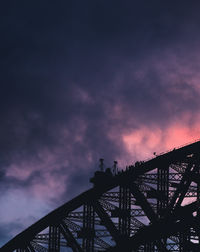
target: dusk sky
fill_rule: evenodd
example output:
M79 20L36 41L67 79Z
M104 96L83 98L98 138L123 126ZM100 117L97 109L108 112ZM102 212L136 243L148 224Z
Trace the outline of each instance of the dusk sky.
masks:
M159 153L200 138L200 1L141 1L94 0L88 1L78 0L54 1L20 1L2 1L0 8L1 30L0 46L1 50L0 59L1 66L0 83L0 186L1 190L0 201L0 246L34 222L52 210L90 187L89 179L98 167L99 158L104 158L106 167L112 166L114 160L118 160L118 166L122 168L135 162L153 157L153 152Z

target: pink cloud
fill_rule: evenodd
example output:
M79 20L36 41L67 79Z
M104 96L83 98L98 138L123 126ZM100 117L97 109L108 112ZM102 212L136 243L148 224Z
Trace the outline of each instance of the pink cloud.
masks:
M76 165L76 163L83 163L78 160L84 158L86 163L93 163L93 157L92 152L88 151L84 157L80 157L77 153L76 158L74 158L74 144L84 144L84 138L87 125L83 119L74 116L73 124L78 126L75 130L74 135L72 136L69 129L64 127L65 128L60 129L57 135L58 143L53 147L44 147L37 150L39 151L32 156L27 156L20 152L15 155L11 161L10 165L6 167L6 177L11 179L15 179L22 182L30 180L30 184L26 186L26 194L28 194L39 199L44 199L44 201L49 202L55 199L62 199L62 195L67 189L67 185L68 177L74 172L74 168Z
M45 198L46 201L52 200L56 198L56 197L60 197L65 191L66 190L67 178L68 177L64 172L64 171L61 173L56 173L52 171L53 172L48 172L42 173L42 177L40 177L39 182L36 178L33 182L31 188L31 194L38 199L42 199L41 200Z
M160 127L149 128L142 126L142 127L131 132L127 134L122 134L122 140L124 144L125 148L131 157L135 160L144 160L153 157L153 153L155 152L158 154L162 152L167 151L180 146L197 140L200 136L200 129L197 123L193 125L185 125L180 122L178 124L174 124L167 127L162 131Z
M66 189L66 184L68 173L64 171L65 169L69 171L69 166L68 168L69 163L67 158L64 154L63 150L55 148L54 150L41 150L38 154L37 159L33 159L29 158L23 159L18 158L18 162L14 163L7 167L6 174L7 177L12 178L23 181L28 180L30 176L37 172L38 175L34 175L27 190L27 194L28 193L39 199L45 199L45 201L49 201L56 197L60 197ZM62 173L60 170L63 166Z

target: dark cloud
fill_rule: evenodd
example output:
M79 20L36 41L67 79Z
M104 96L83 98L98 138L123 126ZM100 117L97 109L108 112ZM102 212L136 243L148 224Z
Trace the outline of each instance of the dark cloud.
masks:
M178 2L144 1L113 1L65 1L58 3L47 1L26 2L8 1L1 4L1 52L0 63L1 67L0 114L1 121L0 134L0 144L1 156L0 161L1 199L4 211L8 208L22 209L29 198L33 199L25 214L26 222L23 226L20 218L24 215L24 211L9 214L1 223L1 233L10 232L1 239L1 244L29 224L28 217L33 221L90 186L89 178L98 167L98 159L103 156L107 167L112 165L113 160L119 160L121 166L149 155L157 145L167 149L173 145L168 139L171 133L175 138L174 143L179 144L198 135L197 127L199 120L199 62L199 3ZM22 201L22 206L16 205L19 197ZM7 196L7 203L3 202Z

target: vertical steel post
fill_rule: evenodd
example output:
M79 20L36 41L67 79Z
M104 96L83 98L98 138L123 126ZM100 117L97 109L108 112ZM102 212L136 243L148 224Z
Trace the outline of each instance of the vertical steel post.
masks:
M94 219L95 215L93 207L91 204L87 204L87 203L83 205L83 221L82 238L83 238L82 243L83 250L86 252L93 252L94 250L94 238L95 234L94 227Z
M169 201L169 167L170 166L166 165L165 166L157 168L157 190L158 194L157 203L157 214L158 218L160 218L165 215L164 211L167 209ZM165 247L167 244L167 240L165 239L160 240L162 241L157 241L158 243L161 242ZM153 251L155 250L150 250Z
M144 247L144 252L154 252L155 250L154 243L153 242L151 243L145 244Z
M167 165L166 167L158 168L157 171L157 189L159 197L158 196L157 203L157 211L158 217L162 217L164 213L164 209L167 209L168 205L169 185L169 168Z
M131 207L131 194L130 189L123 185L122 184L119 188L119 230L121 235L125 237L129 237L130 235L130 221L131 215L130 217Z
M197 184L197 202L198 206L197 211L197 218L200 219L200 182L198 179ZM198 177L200 177L200 157L198 157L198 165L197 163L198 167L197 172ZM198 242L200 245L200 235L198 235Z
M60 252L60 232L59 227L52 225L50 226L49 227L49 242L48 251L51 252Z

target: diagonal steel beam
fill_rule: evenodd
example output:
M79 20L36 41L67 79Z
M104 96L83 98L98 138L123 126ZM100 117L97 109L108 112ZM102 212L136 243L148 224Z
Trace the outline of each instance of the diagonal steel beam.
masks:
M145 213L146 215L152 223L157 222L158 219L156 214L147 200L142 192L141 193L138 187L135 183L130 183L129 186L131 192L135 198L138 203L141 207ZM165 246L162 242L156 242L156 245L160 251L168 251Z
M113 238L114 239L117 244L118 242L120 237L120 233L119 232L112 221L109 216L103 208L98 201L95 201L91 204L93 204L94 209L98 215L102 222L110 233Z
M35 242L31 241L30 243L35 250L39 252L48 252L48 249Z
M36 252L32 245L30 243L28 246L29 251L32 252Z
M73 231L77 232L81 230L81 226L78 225L73 222L67 218L62 222L66 223L64 224L68 226L66 227L70 227ZM96 235L97 235L99 236L94 238L95 243L99 245L100 244L101 244L103 248L111 247L110 246L110 244L109 244L100 238L99 233L100 232L96 231Z
M169 216L169 219L161 219L148 226L146 226L140 229L135 235L131 237L129 241L131 247L136 248L142 244L147 242L151 242L160 239L164 238L169 237L172 235L176 235L181 229L184 233L184 231L191 227L195 227L199 222L198 217L194 217L193 218L192 213L196 211L198 207L198 203L197 202L193 202L176 210L173 214Z
M135 183L131 183L129 186L131 192L135 198L137 202L141 207L151 222L157 221L157 216L149 203L142 192L141 193L138 187Z
M140 245L150 242L169 237L170 236L176 234L181 230L183 231L186 230L192 226L194 221L196 221L195 218L190 215L189 215L185 217L185 218L178 222L171 220L165 221L167 220L159 220L156 222L150 225L140 229L134 236L129 239L129 244L133 249L137 249ZM166 251L166 248L165 250L162 251Z
M171 210L176 207L180 206L188 190L191 183L191 170L193 166L193 163L189 163L181 180L177 188L177 189L174 194L169 205L168 211L166 212L170 213Z
M75 252L83 252L82 248L80 246L69 229L68 228L66 224L62 221L60 225L59 226L60 231L61 233L64 237L68 243L68 244L72 249Z

